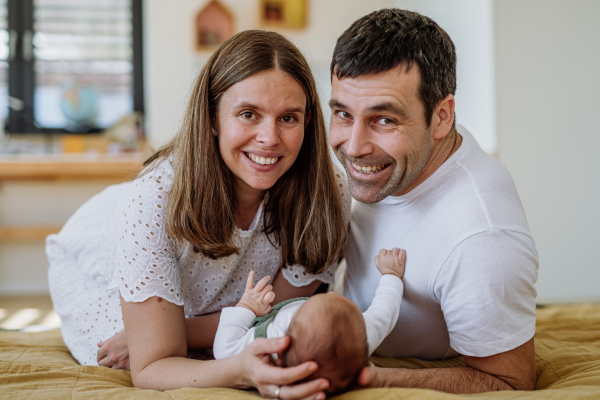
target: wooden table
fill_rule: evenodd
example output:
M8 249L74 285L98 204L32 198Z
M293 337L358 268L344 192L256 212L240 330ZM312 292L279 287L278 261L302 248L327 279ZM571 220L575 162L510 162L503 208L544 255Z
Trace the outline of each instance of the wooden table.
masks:
M133 178L141 169L145 155L137 153L123 155L111 156L104 154L81 154L33 155L0 156L0 183L8 181L33 181L92 180L106 180L123 181ZM0 241L7 240L41 240L50 234L58 232L61 228L60 226L0 226Z

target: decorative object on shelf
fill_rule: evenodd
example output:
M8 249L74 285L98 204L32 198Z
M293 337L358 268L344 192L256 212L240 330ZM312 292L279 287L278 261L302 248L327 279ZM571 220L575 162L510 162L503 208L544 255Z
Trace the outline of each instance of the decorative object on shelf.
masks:
M195 42L197 50L206 50L218 45L233 35L234 31L234 23L232 13L222 4L217 0L211 0L203 9L196 14L195 23Z
M85 132L91 127L95 125L99 107L99 98L97 90L92 86L84 86L76 83L67 87L63 92L60 104L61 109L65 117L71 124L70 130Z
M261 24L266 27L276 27L290 29L301 29L306 27L307 21L307 0L260 0L260 8L259 12Z
M102 133L107 136L111 143L107 151L112 154L117 154L123 152L129 152L142 151L145 143L145 137L143 129L143 116L139 113L135 112L124 116L116 123Z

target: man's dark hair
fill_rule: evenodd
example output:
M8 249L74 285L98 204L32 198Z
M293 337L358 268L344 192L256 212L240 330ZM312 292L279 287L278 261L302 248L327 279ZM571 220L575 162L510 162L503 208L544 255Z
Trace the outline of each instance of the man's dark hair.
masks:
M382 73L403 64L408 72L414 62L418 65L421 78L419 94L424 104L426 122L429 126L435 108L443 98L450 94L456 94L456 54L454 45L448 34L431 19L418 13L399 9L381 9L365 16L354 22L339 38L335 48L331 65L331 74L340 79L347 77L355 78L364 75Z

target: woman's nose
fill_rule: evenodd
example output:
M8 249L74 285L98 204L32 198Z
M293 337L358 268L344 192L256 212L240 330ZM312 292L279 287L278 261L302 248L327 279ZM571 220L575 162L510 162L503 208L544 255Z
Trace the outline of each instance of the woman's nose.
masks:
M261 144L266 147L275 147L281 142L279 129L276 121L266 120L258 127L258 132L255 138L257 142Z

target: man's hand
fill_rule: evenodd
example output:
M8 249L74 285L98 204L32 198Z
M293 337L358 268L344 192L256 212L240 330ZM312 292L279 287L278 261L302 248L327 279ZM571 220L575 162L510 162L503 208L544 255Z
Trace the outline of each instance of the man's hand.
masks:
M391 250L381 249L379 255L375 256L375 263L377 268L381 273L382 275L389 274L395 275L400 279L403 277L405 268L406 254L405 250L401 250L395 247Z
M244 294L236 306L237 307L245 307L254 313L257 317L261 317L270 312L272 308L270 304L275 299L275 293L271 290L273 289L272 285L266 283L270 280L270 276L265 276L257 283L256 287L253 287L254 277L254 270L249 273Z
M98 365L114 369L121 369L128 370L130 369L129 362L129 352L127 344L127 339L124 328L112 337L110 339L97 343L98 348L97 359Z

